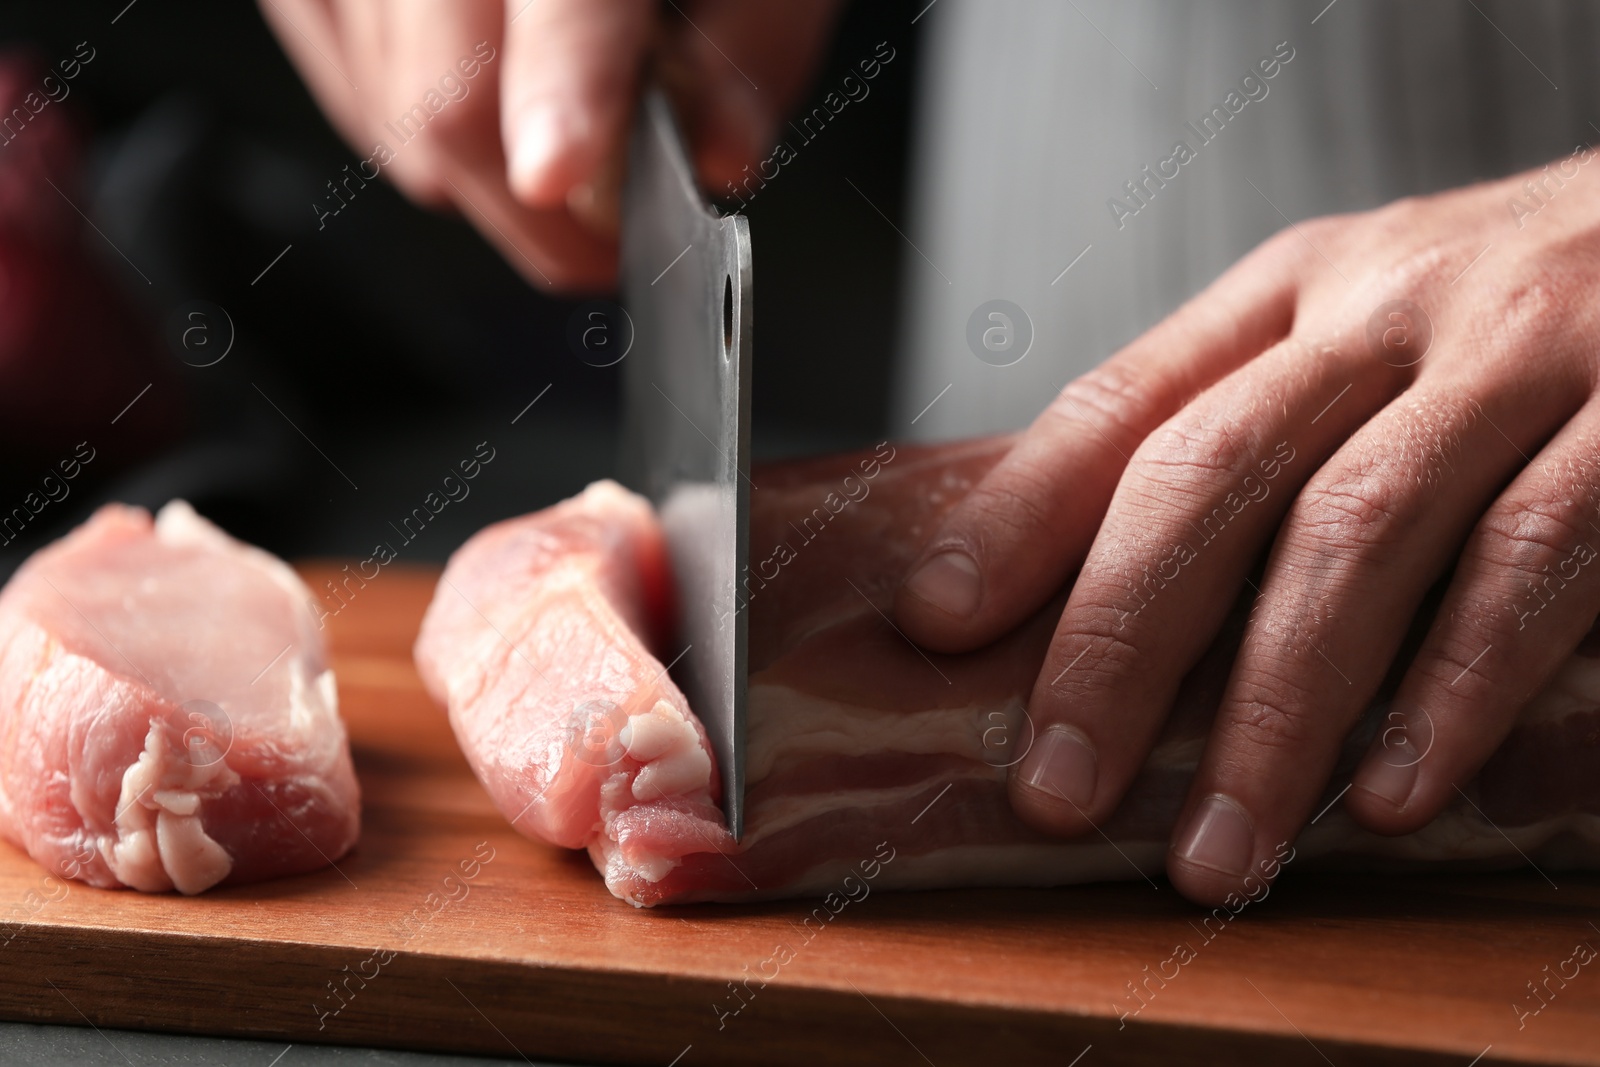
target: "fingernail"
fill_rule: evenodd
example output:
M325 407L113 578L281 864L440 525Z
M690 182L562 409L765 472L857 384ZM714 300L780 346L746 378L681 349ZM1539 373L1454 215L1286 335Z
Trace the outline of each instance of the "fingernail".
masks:
M912 595L957 618L968 618L977 608L981 592L981 580L976 562L966 553L958 551L946 551L927 561L906 580L905 587Z
M1417 765L1420 759L1409 740L1402 740L1395 744L1387 744L1370 752L1354 778L1354 786L1385 800L1397 809L1403 809L1415 787L1417 776Z
M1057 724L1046 729L1023 762L1019 775L1023 783L1044 793L1066 799L1082 812L1088 809L1094 796L1097 774L1097 756L1091 741L1077 729Z
M538 195L548 192L544 187L550 179L550 173L564 150L567 138L564 124L554 107L536 106L527 112L519 123L511 161L511 175L513 187L525 195Z
M1243 876L1249 872L1254 855L1254 832L1248 817L1232 800L1219 795L1213 795L1202 800L1191 818L1187 829L1175 851L1177 856L1191 863L1230 875Z

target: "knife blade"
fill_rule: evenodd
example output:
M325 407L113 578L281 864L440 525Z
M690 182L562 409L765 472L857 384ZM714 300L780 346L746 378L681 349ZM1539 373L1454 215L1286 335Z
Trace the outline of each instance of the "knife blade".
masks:
M622 204L620 278L634 339L623 373L624 415L622 450L624 480L653 500L662 522L678 588L678 631L685 646L674 674L707 733L722 773L724 810L734 839L743 836L748 628L738 587L747 567L750 499L749 454L752 265L749 221L740 215L721 215L700 195L683 139L666 95L654 88L643 97L631 132Z

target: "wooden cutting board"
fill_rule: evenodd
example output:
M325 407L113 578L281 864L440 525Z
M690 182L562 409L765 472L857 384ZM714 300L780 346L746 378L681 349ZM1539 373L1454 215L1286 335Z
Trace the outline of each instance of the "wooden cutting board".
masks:
M1138 882L1057 890L876 893L850 904L807 943L800 923L821 901L637 910L611 897L586 858L514 835L475 781L411 667L410 646L437 572L389 568L331 622L335 665L364 795L363 839L335 870L190 898L104 891L47 879L27 857L0 844L0 1013L7 1019L471 1052L514 1057L645 1064L1069 1064L1296 1063L1600 1063L1600 959L1580 965L1579 943L1600 947L1600 878L1552 872L1483 876L1325 878L1291 872L1269 898L1219 929L1167 887ZM314 589L333 567L303 568Z

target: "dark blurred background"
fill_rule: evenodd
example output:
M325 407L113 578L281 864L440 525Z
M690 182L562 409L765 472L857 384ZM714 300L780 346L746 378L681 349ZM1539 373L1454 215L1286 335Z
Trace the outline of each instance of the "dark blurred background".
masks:
M10 58L0 82L8 113L59 61L92 54L58 100L0 130L0 577L108 499L154 507L182 496L236 535L287 557L366 554L484 440L496 458L401 554L403 561L439 560L485 523L546 505L614 472L620 367L592 368L568 347L567 325L577 303L528 288L463 221L412 206L380 178L319 230L313 204L357 157L328 126L251 3L0 3L0 46ZM852 181L902 230L911 87L916 83L915 4L880 0L847 6L808 109L881 40L897 50L865 99L848 107L748 205L756 257L753 444L758 457L815 453L877 441L884 424L903 240L844 179Z

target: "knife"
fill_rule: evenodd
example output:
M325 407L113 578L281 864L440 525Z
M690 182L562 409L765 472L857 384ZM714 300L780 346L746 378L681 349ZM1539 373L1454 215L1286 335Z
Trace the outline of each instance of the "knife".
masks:
M743 835L744 807L748 629L740 583L747 568L750 506L749 449L752 266L749 221L740 215L721 215L700 195L683 138L666 95L654 88L642 98L631 133L622 203L620 275L625 308L632 321L633 345L623 367L624 415L622 454L624 480L656 504L678 586L678 634L686 646L676 661L675 677L706 730L722 774L724 812L735 840Z

